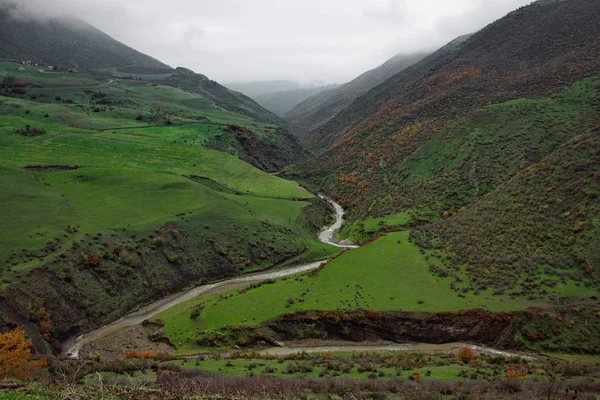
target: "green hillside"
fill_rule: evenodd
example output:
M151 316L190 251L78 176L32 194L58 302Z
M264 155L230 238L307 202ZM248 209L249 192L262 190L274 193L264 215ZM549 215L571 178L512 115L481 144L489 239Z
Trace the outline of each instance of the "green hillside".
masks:
M275 126L259 122L246 116L227 111L200 95L150 82L123 80L98 81L91 75L66 75L59 86L52 85L53 74L39 74L32 70L15 71L15 64L3 64L0 107L3 124L0 128L0 183L4 189L0 196L4 208L0 238L3 299L0 303L4 320L27 319L35 321L31 310L33 298L40 298L52 316L54 328L49 341L61 340L116 318L141 303L201 281L262 269L294 258L323 259L338 251L317 241L313 234L327 222L329 209L298 184L273 176L241 160L246 159L273 169L288 162L286 145L295 142ZM34 324L27 327L33 335Z

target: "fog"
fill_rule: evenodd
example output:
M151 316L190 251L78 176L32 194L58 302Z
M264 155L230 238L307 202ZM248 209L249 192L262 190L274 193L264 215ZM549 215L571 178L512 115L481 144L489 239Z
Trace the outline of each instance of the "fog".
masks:
M262 0L127 0L17 0L20 8L17 17L42 19L70 15L83 19L123 43L173 66L184 66L222 82L285 79L303 82L318 81L329 83L349 81L364 71L377 66L397 53L412 53L425 50L432 51L460 35L478 30L516 8L528 4L531 0Z

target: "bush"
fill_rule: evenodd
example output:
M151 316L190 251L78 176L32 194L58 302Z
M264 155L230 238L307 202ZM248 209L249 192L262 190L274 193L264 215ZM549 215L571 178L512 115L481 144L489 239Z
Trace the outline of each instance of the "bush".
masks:
M17 133L23 136L27 136L31 137L44 135L46 132L44 129L40 128L33 128L29 125L25 125L27 126L24 128L17 129Z
M471 362L475 357L475 355L472 349L468 347L465 346L460 349L457 353L457 358L462 362L467 364Z

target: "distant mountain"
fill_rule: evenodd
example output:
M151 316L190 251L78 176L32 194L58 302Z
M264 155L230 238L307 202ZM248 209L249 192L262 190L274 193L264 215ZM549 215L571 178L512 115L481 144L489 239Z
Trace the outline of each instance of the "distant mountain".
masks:
M61 70L65 70L73 68L85 71L102 68L111 67L136 66L164 70L171 70L169 66L151 57L141 53L119 42L82 20L71 18L40 20L33 18L16 18L12 16L20 6L0 3L0 61L13 61L18 62L27 60L42 65L51 65Z
M304 101L296 106L286 114L286 119L293 123L310 131L315 129L328 121L334 117L341 111L348 106L357 98L365 93L370 89L382 83L392 76L425 57L425 54L414 54L410 55L398 54L379 67L364 73L352 81L340 86L320 93Z
M311 88L301 88L253 96L252 97L258 104L280 116L284 116L289 111L297 105L309 98L328 90L334 89L338 85L330 85L328 86L322 86Z
M274 93L299 89L304 87L299 82L286 80L274 80L272 81L261 81L239 82L225 82L223 85L230 89L243 93L248 96L254 98L254 97Z

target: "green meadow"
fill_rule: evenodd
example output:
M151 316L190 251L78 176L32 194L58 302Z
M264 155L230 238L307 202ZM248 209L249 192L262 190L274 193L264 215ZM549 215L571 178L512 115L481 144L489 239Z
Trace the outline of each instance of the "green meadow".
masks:
M38 74L30 67L26 72L13 74L37 85L27 88L26 96L0 97L0 115L3 122L0 128L0 176L2 213L0 217L0 258L6 266L3 272L5 283L13 281L20 271L39 266L85 236L111 231L127 231L129 235L154 230L169 221L200 221L210 227L215 236L240 237L232 226L245 226L255 237L293 252L304 251L301 259L323 259L339 250L316 241L312 233L295 221L310 203L295 199L310 199L315 197L296 183L266 173L242 161L236 156L203 147L210 138L223 134L223 124L232 123L248 127L268 140L277 140L276 127L257 122L248 117L226 111L198 95L146 82L110 82L101 84L86 76L90 82L81 82L77 74L55 75L73 81L69 87L41 87L52 74ZM260 224L276 227L281 233L279 237L261 237ZM27 127L44 130L44 135L26 136L17 132ZM0 73L13 73L14 65L1 64ZM40 255L39 250L53 245L54 253ZM100 90L103 94L99 101L94 95ZM102 105L102 98L111 100Z
M423 254L418 247L408 241L408 231L389 234L359 249L347 251L329 263L317 273L285 278L271 284L201 297L172 308L154 317L165 323L165 333L180 352L190 352L199 349L193 340L206 331L215 332L234 326L256 326L280 315L301 310L396 310L422 312L453 311L477 308L499 311L507 311L524 309L530 306L546 306L543 301L530 301L522 299L514 299L504 295L493 295L491 290L484 290L461 297L450 287L453 277L442 278L430 272L430 265L439 262L435 257ZM190 316L194 310L201 310L199 317L193 320ZM569 290L567 285L557 285L554 290ZM460 273L461 279L465 279L466 274Z

